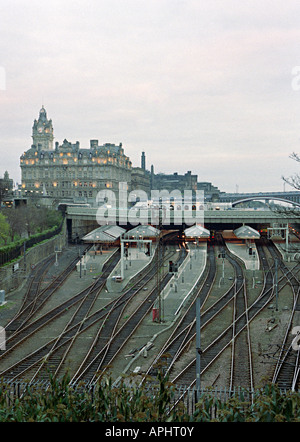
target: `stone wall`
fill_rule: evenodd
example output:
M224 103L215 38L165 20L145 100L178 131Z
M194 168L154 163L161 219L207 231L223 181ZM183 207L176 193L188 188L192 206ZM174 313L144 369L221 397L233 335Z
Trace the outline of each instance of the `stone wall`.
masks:
M100 227L96 220L73 219L72 219L69 223L69 233L68 231L70 241L76 241L77 238L80 239L91 231Z

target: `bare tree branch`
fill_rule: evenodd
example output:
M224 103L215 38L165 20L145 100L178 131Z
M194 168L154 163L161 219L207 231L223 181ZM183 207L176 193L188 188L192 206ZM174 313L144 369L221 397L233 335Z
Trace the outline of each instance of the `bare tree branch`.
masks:
M282 176L283 181L290 185L290 186L295 188L296 190L300 190L300 175L298 174L296 174L289 177L286 177ZM290 158L297 162L300 162L300 157L297 153L293 152L289 157Z

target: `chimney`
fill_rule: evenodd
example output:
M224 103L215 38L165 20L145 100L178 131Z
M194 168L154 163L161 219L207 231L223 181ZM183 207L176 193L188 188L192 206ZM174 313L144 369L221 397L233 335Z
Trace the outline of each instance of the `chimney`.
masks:
M145 152L142 152L141 161L141 168L145 170L146 168L146 163Z

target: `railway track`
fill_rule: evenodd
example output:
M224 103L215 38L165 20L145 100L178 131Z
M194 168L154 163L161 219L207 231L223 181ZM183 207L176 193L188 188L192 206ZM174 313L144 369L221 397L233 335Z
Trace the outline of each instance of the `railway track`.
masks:
M236 258L226 251L226 256L235 269L235 278L229 290L216 302L206 310L202 311L201 316L201 331L217 318L221 311L223 311L226 307L232 303L237 294L243 291L244 283L241 266ZM201 358L201 373L207 369L217 358L222 350L232 342L233 333L238 334L238 331L244 321L243 317L228 327L202 351ZM191 362L177 375L170 373L170 378L174 383L186 386L187 385L194 385L196 380L196 358L193 358ZM195 346L193 342L196 336L196 329L194 335L186 346Z
M120 252L114 254L104 267L102 276L99 278L88 287L75 295L71 298L45 313L45 314L25 325L8 338L9 345L7 347L5 351L0 354L0 361L5 358L7 354L19 348L20 345L26 340L30 338L38 331L62 315L72 307L73 307L80 303L88 294L92 295L94 293L99 291L108 276L119 260L120 258Z
M114 324L114 331L117 331L119 320L114 321L118 311L122 312L118 315L121 317L128 304L138 295L152 278L155 273L155 265L153 262L149 269L140 276L132 287L117 298L117 299L110 302L104 307L89 315L90 308L86 312L86 300L81 303L85 305L84 313L80 312L80 316L76 315L65 329L61 336L57 338L55 344L51 349L47 356L47 361L43 360L39 369L34 378L39 375L44 378L48 376L49 367L54 375L64 374L64 364L67 356L77 337L88 329L96 324L98 331L91 347L91 351L99 346L104 327L107 332L107 322ZM84 359L76 373L80 373L89 354ZM41 370L45 362L48 364L48 370L45 370L41 376ZM141 279L143 279L143 283L141 285ZM99 292L96 297L99 296ZM105 281L103 287L105 286Z
M274 299L274 284L273 280L274 262L270 265L268 264L267 259L261 244L257 245L260 256L260 259L263 264L265 275L263 288L260 295L258 297L247 310L244 314L239 317L235 322L238 327L236 327L236 334L238 337L245 328L242 324L241 320L244 315L248 314L248 323L250 323L257 315L260 312ZM228 331L232 329L233 325L231 325L210 345L202 352L203 362L201 373L202 376L216 358L221 355L226 348L230 345L231 341L229 336L224 341L223 345L220 346L221 338L224 339ZM172 379L174 383L191 387L191 386L195 385L195 381L196 359L193 359L187 366L185 370L184 370ZM281 284L277 290L281 290L286 284L286 273L277 281ZM215 347L213 351L217 353L214 358L211 358L210 351L212 346ZM195 379L191 381L191 377ZM190 372L194 373L191 376ZM183 375L187 376L184 379Z
M113 301L104 308L99 310L93 314L89 315L92 307L95 301L106 282L107 278L119 259L120 254L119 251L106 269L101 278L89 287L32 323L23 328L22 332L26 339L72 306L78 304L75 312L70 320L66 325L62 333L56 338L51 340L45 345L33 352L29 355L3 371L0 375L16 379L25 375L33 380L38 377L40 379L48 375L49 367L54 374L58 373L62 367L68 353L77 336L91 326L97 324L100 330L108 318L108 311L114 311L113 304L119 305L126 304L126 296L122 295L117 301ZM147 276L150 280L156 269L156 264L152 263L150 269L140 275L141 279ZM128 303L131 297L138 291L133 288L126 293ZM18 341L12 349L16 349L24 340L19 337ZM136 286L141 285L138 279Z
M54 262L54 256L50 256L47 258L37 265L36 265L29 276L30 278L28 286L21 305L18 311L14 317L10 321L6 326L6 332L8 336L14 332L22 326L22 325L31 314L35 304L40 291L41 286L44 278L49 268Z
M299 296L300 288L300 283L297 274L300 268L300 264L297 264L292 270L288 269L284 262L281 261L278 250L274 246L268 245L268 249L272 255L274 260L277 259L281 271L285 276L291 288L293 296L293 303L289 319L283 339L279 349L277 359L273 373L272 382L277 384L282 389L288 389L294 391L299 389L300 385L299 381L300 367L300 352L299 345L295 345L293 331L293 327L298 327L300 324L296 322L299 321L299 315L296 313L300 311L300 300Z
M196 319L196 300L199 295L200 299L200 305L202 306L205 302L209 294L216 276L216 266L214 246L208 243L208 250L207 248L208 257L205 272L205 278L199 290L193 298L187 309L182 316L171 335L147 371L142 382L146 379L147 375L153 375L157 373L156 366L163 355L169 355L165 358L167 365L164 372L169 373L173 365L179 356L185 349L185 347L195 335Z
M119 305L114 305L109 314L109 320L105 326L105 336L98 333L85 359L71 381L72 384L82 379L88 384L93 384L97 379L99 370L105 371L110 365L128 341L141 322L153 307L158 295L157 287L155 285L141 305L139 305L122 326L117 330L117 325L119 323L126 305L119 309ZM161 282L161 289L173 277L168 272L163 278ZM186 256L186 252L183 248L184 253L181 253L177 264L180 265ZM155 276L156 268L147 282Z
M52 281L42 289L41 288L44 277L49 268L54 262L54 256L51 256L35 268L31 278L30 283L18 312L5 327L7 337L6 340L6 346L9 347L11 341L14 337L25 325L44 305L50 298L62 285L73 271L77 261L78 261L78 257L73 258L64 270ZM87 251L89 247L84 250Z
M26 339L55 318L67 308L76 307L76 311L65 327L61 334L34 353L18 363L15 367L11 366L0 375L16 380L29 375L31 380L48 378L49 367L55 375L63 372L66 358L78 336L92 326L98 326L98 331L92 345L71 381L73 383L83 380L88 384L94 383L100 370L104 370L110 365L152 307L157 295L154 289L145 302L121 325L121 318L130 301L138 291L136 286L124 297L111 302L105 308L91 314L91 308L103 287L98 280L95 285L76 295L70 300L30 324L27 323L14 333L19 345L22 341L21 336ZM233 308L232 324L228 327L202 351L201 362L201 376L228 347L231 351L229 385L231 389L238 385L253 389L253 370L249 324L274 298L274 262L270 264L265 252L265 246L274 260L276 251L267 244L258 241L257 248L264 272L264 283L260 295L248 306L245 281L239 261L227 251L226 256L235 270L235 278L229 290L211 306L205 310L205 304L215 279L215 251L212 245L208 245L208 261L205 274L206 278L199 291L201 310L201 331L217 318L221 311L231 304ZM158 359L165 353L169 354L166 371L177 385L194 386L196 375L196 359L192 360L180 374L173 372L176 360L183 356L191 345L195 347L194 342L196 334L195 311L195 302L197 294L159 355ZM299 354L291 351L291 333L286 332L288 339L282 344L282 351L276 367L278 374L274 375L274 381L282 378L286 384L284 371L293 366L292 384L296 388L299 377ZM288 283L294 288L294 311L300 310L299 295L299 285L297 275L299 268L289 269L280 261L279 269L282 275L277 282L279 291ZM153 277L157 268L154 264L148 280L143 274L144 284L137 282L141 290ZM162 285L169 279L167 275ZM244 367L239 363L244 360ZM32 324L36 328L31 331ZM153 374L153 367L149 370Z
M200 297L200 308L202 309L201 318L201 323L202 331L212 321L216 318L219 313L234 299L235 294L240 291L244 284L241 275L241 267L234 257L227 256L235 270L236 277L229 289L212 305L204 311L204 306L210 292L215 281L216 275L215 247L208 243L208 256L206 274L205 279L199 290L193 298L189 307L180 320L168 340L163 347L146 373L142 381L143 383L149 374L155 374L157 370L155 368L160 359L163 357L167 366L164 369L165 373L174 376L175 364L180 358L184 359L186 353L190 347L195 348L194 341L196 337L196 299ZM192 375L192 379L186 380L184 383L191 381L195 379L195 369ZM218 240L218 246L224 249L224 245Z

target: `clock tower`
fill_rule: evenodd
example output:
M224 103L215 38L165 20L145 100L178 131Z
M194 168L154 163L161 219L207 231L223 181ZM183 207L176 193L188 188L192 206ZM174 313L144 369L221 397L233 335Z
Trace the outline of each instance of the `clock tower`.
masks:
M52 119L48 120L46 111L43 105L40 111L38 120L34 120L32 131L33 144L35 145L37 149L46 150L46 151L53 150L53 138L54 140L53 132Z

